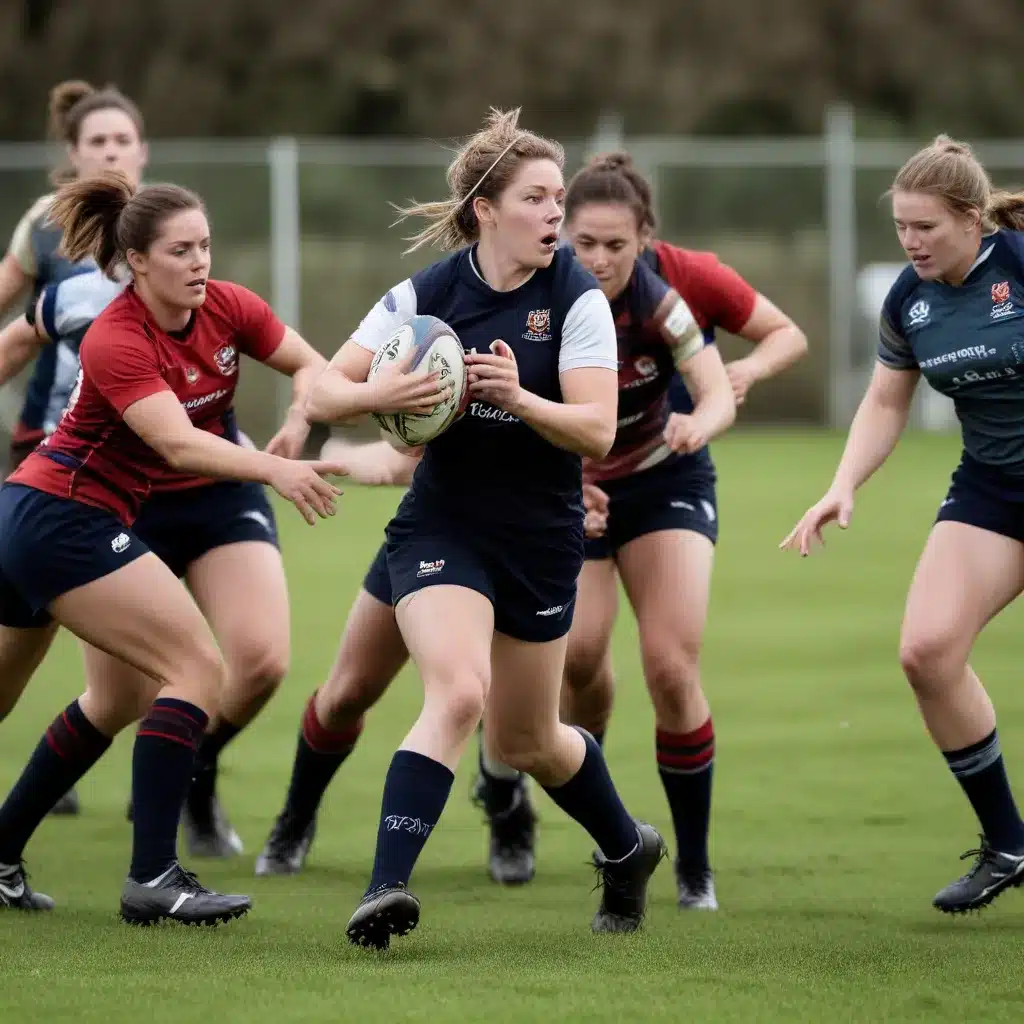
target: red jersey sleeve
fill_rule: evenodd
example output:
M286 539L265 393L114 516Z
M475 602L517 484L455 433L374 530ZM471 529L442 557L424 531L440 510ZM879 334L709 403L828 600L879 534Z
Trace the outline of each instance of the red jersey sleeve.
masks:
M734 269L722 263L714 253L684 250L660 241L654 244L662 274L687 302L704 328L719 326L729 333L737 334L751 317L757 298L757 291Z
M165 390L172 390L162 375L154 346L145 335L100 324L89 328L80 346L80 359L83 372L120 417L129 406L138 401Z
M239 285L232 285L230 289L237 315L236 329L238 333L238 348L252 358L262 362L271 357L283 340L286 327L265 301L249 289Z

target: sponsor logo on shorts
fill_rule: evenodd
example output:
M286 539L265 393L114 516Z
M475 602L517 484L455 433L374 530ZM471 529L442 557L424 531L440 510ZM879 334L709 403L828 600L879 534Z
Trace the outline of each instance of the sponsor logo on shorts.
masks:
M260 510L254 509L241 512L241 518L249 519L257 523L269 534L273 533L272 525L268 516Z
M710 522L714 522L716 519L716 511L713 505L708 501L702 499L700 503L703 510L707 518Z
M688 502L680 500L672 500L670 503L671 507L680 509L684 509L693 512L697 511L694 505Z
M439 574L443 571L445 564L444 558L431 561L425 561L421 560L419 564L419 569L416 575L417 578L424 578Z
M127 533L122 532L112 539L111 543L111 547L114 552L119 554L125 551L131 543L131 539Z
M199 370L194 367L187 367L185 373L188 384L193 385L199 380Z
M556 605L549 608L541 610L536 613L537 616L548 617L562 614L566 607L562 605Z

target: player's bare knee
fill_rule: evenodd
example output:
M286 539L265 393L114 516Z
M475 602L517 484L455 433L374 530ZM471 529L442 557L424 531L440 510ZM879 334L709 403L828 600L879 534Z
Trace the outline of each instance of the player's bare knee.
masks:
M216 644L198 643L186 654L180 656L162 681L185 699L209 712L216 708L226 682L226 666Z
M567 687L577 692L588 690L600 686L602 682L605 647L601 645L580 644L570 646L566 659L563 675L564 683Z
M350 672L333 674L321 689L317 705L323 717L323 724L329 728L340 728L365 714L376 702L386 689L389 681L369 674Z
M289 671L289 652L287 647L282 648L274 645L255 645L242 653L237 662L228 666L228 674L234 680L251 696L266 699L272 696Z
M438 679L434 687L424 678L429 698L431 691L436 695L443 708L443 715L450 730L457 735L469 735L481 720L485 705L489 681L482 673L466 670L449 676L444 681Z
M525 730L502 728L498 727L488 745L493 756L504 765L530 775L542 770L551 759L551 753L544 747L552 744L545 744L543 738Z
M644 650L643 660L646 682L656 707L671 712L683 712L690 703L699 698L701 693L700 668L700 644L678 642Z
M962 672L963 661L954 638L944 631L906 631L901 639L899 653L900 665L910 685L918 695L925 697L935 696L947 689L950 682Z

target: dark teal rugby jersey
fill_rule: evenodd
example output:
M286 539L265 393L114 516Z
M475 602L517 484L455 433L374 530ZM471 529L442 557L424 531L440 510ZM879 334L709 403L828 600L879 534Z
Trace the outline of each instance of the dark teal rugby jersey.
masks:
M559 248L549 266L537 270L525 283L508 292L495 291L483 279L475 265L474 247L462 249L395 286L376 304L351 337L353 341L374 353L396 329L414 314L428 314L443 320L455 331L467 351L487 352L494 339L504 340L515 353L522 388L550 401L561 402L560 373L585 366L617 370L617 344L611 308L592 275L577 261L571 249ZM426 515L464 522L470 528L556 529L568 525L581 530L583 517L581 457L550 443L516 417L483 401L471 399L465 414L442 435L427 445L406 498Z
M880 322L879 361L893 369L919 369L933 389L951 398L961 424L964 449L975 460L1024 477L1024 234L1001 229L983 238L977 259L961 286L920 279L911 265L904 269L885 299Z

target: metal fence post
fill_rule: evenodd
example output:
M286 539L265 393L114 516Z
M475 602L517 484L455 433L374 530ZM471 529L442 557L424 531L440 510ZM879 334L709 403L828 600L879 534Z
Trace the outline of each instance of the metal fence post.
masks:
M855 136L854 111L848 103L837 103L827 108L825 124L826 223L829 259L829 310L827 423L833 428L846 426L852 411L850 391L854 385L853 322L855 307L857 248Z
M299 166L299 147L296 138L280 137L271 140L267 148L270 200L270 239L271 303L279 318L296 330L300 330L301 308L301 234ZM279 423L282 419L290 402L290 386L283 376L278 374L274 393Z

